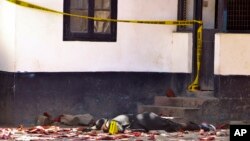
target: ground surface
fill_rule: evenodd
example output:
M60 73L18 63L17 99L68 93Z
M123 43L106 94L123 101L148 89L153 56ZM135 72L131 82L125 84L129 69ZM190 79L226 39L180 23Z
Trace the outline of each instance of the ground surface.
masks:
M46 127L42 126L35 126L37 127L24 128L26 127L12 128L0 128L0 140L24 140L28 141L57 140L73 140L71 141L80 140L113 140L136 141L145 141L149 140L160 141L229 141L229 129L221 129L216 131L204 132L203 130L194 132L190 132L186 131L184 132L180 132L168 133L164 131L149 131L148 133L138 132L126 131L122 134L110 135L101 131L86 131L84 127L77 127L71 128L67 127L49 126Z

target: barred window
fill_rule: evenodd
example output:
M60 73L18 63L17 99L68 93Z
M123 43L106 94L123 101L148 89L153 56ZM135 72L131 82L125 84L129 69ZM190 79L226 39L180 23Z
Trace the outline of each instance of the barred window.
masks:
M73 40L86 41L116 41L116 23L113 22L95 21L88 19L81 18L68 16L64 16L64 34L63 36L64 40L69 40L69 41ZM109 18L116 19L117 17L117 0L64 0L64 12L80 15L92 17L106 18L111 19Z
M250 31L250 0L227 0L227 30L230 31Z

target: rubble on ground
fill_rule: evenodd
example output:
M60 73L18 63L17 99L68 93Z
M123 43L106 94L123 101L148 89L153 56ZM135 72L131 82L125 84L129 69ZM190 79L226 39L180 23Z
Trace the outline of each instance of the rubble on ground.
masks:
M222 124L216 127L211 124L203 123L199 125L200 129L195 128L191 128L194 124L190 124L186 130L180 130L172 132L166 132L169 130L162 130L158 128L161 123L169 123L168 119L163 119L157 115L153 113L149 113L139 114L135 116L141 115L138 117L144 116L143 120L137 122L142 122L143 127L145 126L147 130L136 130L129 128L125 128L121 132L117 132L113 134L104 130L97 128L97 122L95 122L93 116L89 114L74 115L64 114L57 117L53 119L51 115L45 112L43 115L39 115L36 120L37 126L31 127L25 127L21 125L16 128L0 128L0 140L16 140L24 141L59 140L112 140L135 141L229 141L229 128L228 124ZM130 122L126 115L120 115L114 118L114 119L122 125L122 126L128 124ZM180 124L172 122L174 123L168 124L174 126ZM145 117L155 117L152 119L148 119ZM155 127L154 129L150 128L148 127ZM157 127L157 130L153 130ZM155 124L154 126L151 125Z
M96 130L86 131L87 127L72 127L64 128L57 126L45 126L25 127L21 126L17 128L0 128L0 140L28 140L26 141L34 140L32 141L39 140L107 140L140 141L145 141L143 140L152 141L217 141L225 141L229 140L229 129L218 129L220 130L206 132L203 129L199 131L192 131L174 132L170 133L163 130L152 130L148 132L137 132L139 131L134 132L129 130L127 130L123 133L112 135L105 133L100 130Z

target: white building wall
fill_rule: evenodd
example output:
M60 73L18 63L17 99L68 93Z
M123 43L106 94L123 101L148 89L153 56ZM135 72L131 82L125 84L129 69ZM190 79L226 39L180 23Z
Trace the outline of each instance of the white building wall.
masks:
M14 71L15 69L15 24L15 7L9 3L4 2L6 1L0 0L0 70L3 71Z
M218 33L215 37L215 62L214 73L218 75L250 75L250 46L249 42L250 36L249 34L235 34Z
M15 56L15 67L14 71L28 72L70 72L105 71L130 71L163 72L184 72L189 73L192 69L190 61L192 58L191 51L192 43L190 42L191 34L187 33L181 33L176 37L172 32L176 30L176 26L170 25L146 25L140 24L118 23L117 34L117 42L94 42L72 41L62 41L63 33L63 16L61 15L50 13L18 6L15 8L6 1L1 3L2 12L9 8L16 11L12 16L15 16L15 26L16 28L14 36L16 38L14 43L16 51L10 50ZM118 0L118 19L159 20L177 20L177 0ZM26 0L26 1L57 10L63 11L63 0ZM1 34L1 38L10 40L10 37L3 37ZM178 58L174 57L174 53L178 55ZM7 8L2 6L7 4ZM4 65L1 69L6 67ZM13 71L10 69L7 71Z

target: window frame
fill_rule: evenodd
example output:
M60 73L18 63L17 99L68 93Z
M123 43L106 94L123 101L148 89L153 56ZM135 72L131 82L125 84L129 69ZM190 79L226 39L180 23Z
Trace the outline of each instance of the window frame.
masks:
M91 41L110 42L116 42L117 38L117 23L115 22L111 22L110 26L110 32L109 34L95 33L94 32L94 21L92 20L88 20L88 33L83 33L71 32L70 27L70 16L64 15L63 18L63 41ZM111 0L111 19L117 19L117 9L118 3L117 5L117 0ZM94 17L94 0L88 0L89 6L88 16L93 17ZM65 13L70 13L70 1L72 0L64 0L64 4L63 9Z

